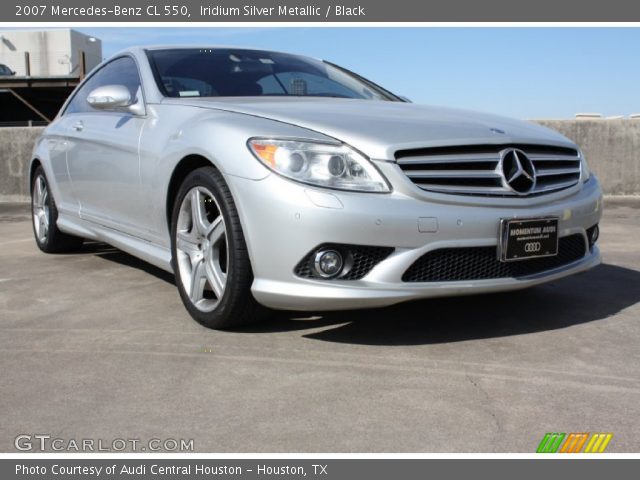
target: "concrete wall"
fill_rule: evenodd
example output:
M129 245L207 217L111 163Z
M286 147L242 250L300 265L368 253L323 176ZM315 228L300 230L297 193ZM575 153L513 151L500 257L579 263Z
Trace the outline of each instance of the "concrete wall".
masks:
M586 156L591 169L596 173L601 181L605 195L640 195L640 120L622 120L541 120L536 122L560 132L580 145ZM35 140L43 128L0 128L0 201L28 201L27 176L28 163Z
M640 119L626 119L614 120L596 119L594 120L540 120L536 122L560 132L580 146L586 157L591 170L595 172L602 184L605 194L614 195L640 195Z
M0 201L7 202L17 202L28 201L29 195L27 178L29 162L36 139L43 129L39 127L18 127L14 128L0 128Z

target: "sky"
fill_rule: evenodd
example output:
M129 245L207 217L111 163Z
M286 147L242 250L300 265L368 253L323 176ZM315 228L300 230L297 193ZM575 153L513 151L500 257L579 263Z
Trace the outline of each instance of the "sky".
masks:
M82 32L102 39L104 56L108 56L125 47L144 44L202 44L248 46L302 54L328 60L354 71L396 93L410 98L414 103L452 106L528 119L551 118L572 118L578 112L592 112L613 116L640 113L640 28L577 28L565 27L509 28L487 27L435 28L431 27L401 28L350 27L336 28L321 27L291 28L248 27L240 28L113 27L109 28L77 27Z

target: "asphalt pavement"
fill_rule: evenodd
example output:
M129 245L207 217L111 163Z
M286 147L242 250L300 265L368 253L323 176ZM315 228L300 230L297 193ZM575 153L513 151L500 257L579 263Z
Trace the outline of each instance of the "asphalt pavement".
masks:
M533 452L546 432L613 432L607 452L639 452L640 442L640 199L607 200L600 243L605 263L587 273L520 292L423 301L382 309L319 314L278 313L272 321L238 332L220 332L205 329L188 317L170 275L106 245L92 243L72 255L45 255L35 247L27 210L23 205L0 205L0 452L16 452L16 436L23 448L39 434L62 440L55 445L73 451L73 441L101 440L103 448L119 447L114 439L139 440L143 448L150 439L192 440L195 452Z

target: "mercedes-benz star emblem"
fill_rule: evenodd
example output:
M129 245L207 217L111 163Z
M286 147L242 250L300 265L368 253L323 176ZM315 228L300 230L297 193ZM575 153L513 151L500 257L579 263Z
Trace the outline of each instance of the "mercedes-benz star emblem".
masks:
M536 182L536 174L534 166L532 162L522 150L516 149L506 149L501 152L500 168L503 178L504 186L509 189L518 194L523 195L531 192L535 186Z

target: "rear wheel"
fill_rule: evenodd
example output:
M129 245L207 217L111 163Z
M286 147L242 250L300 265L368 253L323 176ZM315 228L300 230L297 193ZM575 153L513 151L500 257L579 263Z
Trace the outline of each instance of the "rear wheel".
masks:
M221 174L214 167L203 167L189 174L179 190L174 206L171 225L172 260L178 288L182 301L193 318L206 327L220 329L231 328L255 322L265 317L267 310L256 302L250 291L253 278L250 262L237 210L229 190Z
M45 174L43 169L40 165L34 173L31 198L32 208L33 230L37 245L43 251L47 253L60 253L76 251L81 248L84 239L64 233L58 229L57 224L58 212Z

